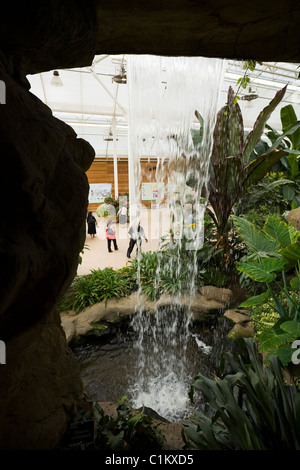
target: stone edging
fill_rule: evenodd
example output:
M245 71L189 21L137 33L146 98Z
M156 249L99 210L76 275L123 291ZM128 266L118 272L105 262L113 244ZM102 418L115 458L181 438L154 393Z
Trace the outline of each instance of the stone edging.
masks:
M75 337L85 335L92 329L94 324L98 322L116 323L125 317L133 314L140 309L147 311L155 310L156 308L173 305L179 305L179 300L177 296L163 295L158 301L152 302L147 300L144 295L140 295L136 292L127 297L119 299L111 299L106 303L98 303L78 314L73 311L70 311L61 313L61 321L68 343ZM223 288L219 288L212 286L203 286L200 293L198 293L192 298L187 295L180 297L180 306L183 308L189 308L193 318L196 321L203 321L209 313L224 309L230 305L233 292L229 289ZM103 326L103 332L105 332L105 326Z

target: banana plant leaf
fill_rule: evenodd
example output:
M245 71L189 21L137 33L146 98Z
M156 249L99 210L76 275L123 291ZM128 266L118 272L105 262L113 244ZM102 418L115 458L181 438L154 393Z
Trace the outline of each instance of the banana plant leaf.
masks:
M300 123L297 119L297 117L294 109L292 105L291 104L284 107L280 110L280 114L282 125L282 129L284 133L285 133L291 130L294 129L289 135L290 135L290 139L292 143L292 147L295 149L299 148L300 144L300 129L299 127ZM298 128L293 129L296 124Z
M279 150L275 149L265 154L261 155L255 160L254 160L245 167L243 169L241 173L240 180L241 187L244 188L256 183L263 178L282 157L287 154L286 150L281 149Z
M286 92L287 86L278 91L275 96L268 105L262 110L257 119L254 125L252 130L247 137L245 143L243 151L243 163L246 164L251 153L253 149L259 141L264 130L266 123L270 117L272 113L283 98Z

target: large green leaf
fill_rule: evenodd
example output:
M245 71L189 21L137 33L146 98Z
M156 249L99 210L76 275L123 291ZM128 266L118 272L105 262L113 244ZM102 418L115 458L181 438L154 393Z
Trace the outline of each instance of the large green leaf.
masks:
M286 332L288 333L292 336L292 340L294 340L298 338L300 338L300 322L291 320L287 321L286 321L280 324L281 329Z
M284 268L285 264L284 260L276 258L263 258L258 262L241 262L237 263L238 270L242 272L252 279L258 282L269 283L276 279L276 273L281 272Z
M295 179L297 175L299 172L299 165L298 160L299 154L300 152L296 154L291 152L288 153L287 159L289 164L290 170L290 175L292 179Z
M279 242L264 232L249 221L242 217L232 216L236 227L246 244L251 250L262 255L269 254L275 254L280 248Z
M267 290L267 291L255 296L253 296L249 298L240 304L239 307L243 308L250 307L256 305L264 304L270 297L271 294L269 290Z
M297 240L296 242L292 244L285 248L283 248L279 250L279 254L280 254L287 259L292 261L295 262L300 261L300 240Z
M286 344L284 345L276 348L269 351L265 359L266 364L270 358L270 356L277 356L284 367L288 365L291 362L293 353L294 352L292 348L291 349L291 344Z
M298 122L296 114L294 109L292 105L290 104L286 106L285 106L280 110L280 114L282 125L282 129L284 133L289 130L296 124L300 125L300 122ZM295 149L299 148L300 144L300 128L298 127L299 128L295 130L291 133L290 138L293 148Z
M282 149L279 150L275 149L265 154L261 155L255 160L254 160L245 167L244 168L241 174L241 183L244 187L248 187L252 184L256 183L265 176L282 157L286 155L286 151Z
M265 330L260 334L258 339L259 341L259 352L269 351L281 346L285 344L289 341L294 341L294 335L289 332L285 331L281 328L281 319L271 328Z
M300 152L295 149L290 149L291 144L289 140L294 133L299 131L300 124L299 120L295 125L284 132L278 136L274 142L273 142L271 147L270 150L273 150L280 147L281 146L283 146L292 153L299 154L299 153ZM288 137L288 139L285 138Z
M289 225L282 220L281 220L276 216L269 216L265 224L263 229L265 233L266 233L279 242L281 248L285 248L291 244L292 244L291 231L290 233Z
M269 104L269 105L264 108L259 115L253 127L253 130L249 134L245 142L244 147L242 159L244 164L248 162L248 158L252 151L255 147L259 140L264 130L266 123L277 106L284 97L287 87L286 85L283 89L279 90Z
M293 289L300 292L300 276L298 275L296 276L290 280L290 284L292 288Z

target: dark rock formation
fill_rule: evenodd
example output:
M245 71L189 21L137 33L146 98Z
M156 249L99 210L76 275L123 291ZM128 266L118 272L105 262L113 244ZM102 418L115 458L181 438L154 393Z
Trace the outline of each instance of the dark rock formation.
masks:
M274 61L299 62L300 53L298 37L298 26L300 18L300 6L297 2L290 0L283 2L279 0L261 2L257 0L246 3L229 0L200 1L194 0L155 0L150 2L113 0L106 2L102 0L96 0L99 29L96 47L97 53L124 53L197 56Z
M5 83L6 103L0 106L1 171L0 176L1 213L0 226L0 339L6 343L6 365L1 365L0 376L1 399L0 404L0 449L14 448L31 449L52 448L58 441L65 430L67 421L75 408L83 388L75 359L67 346L65 335L60 323L60 318L55 309L56 300L64 293L76 274L79 254L84 244L86 229L85 219L88 200L88 182L85 173L94 159L94 149L86 142L78 138L72 128L53 117L50 109L27 90L25 79L16 81L9 73L4 56L0 61L0 78Z

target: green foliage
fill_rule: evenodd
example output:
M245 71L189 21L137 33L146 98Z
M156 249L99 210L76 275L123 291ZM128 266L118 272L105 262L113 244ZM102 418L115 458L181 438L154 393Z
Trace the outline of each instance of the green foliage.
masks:
M280 167L280 171L283 171L285 176L294 182L294 185L285 187L283 191L283 197L289 200L289 210L299 206L300 184L300 173L299 160L298 158L300 154L300 121L298 121L295 111L291 104L284 107L280 111L280 115L282 127L282 133L280 134L268 125L265 127L269 130L266 134L270 140L273 148L281 146L286 152L286 155L282 158L278 164Z
M260 295L252 297L241 304L240 307L249 307L263 305L272 297L279 318L277 322L270 328L262 332L258 339L260 343L260 352L267 352L266 357L277 354L283 365L287 365L292 356L291 343L296 339L299 331L300 317L299 289L300 283L299 269L300 251L300 234L292 225L281 218L269 216L262 230L241 217L232 217L243 240L252 253L237 265L237 269L255 281L265 285L265 291ZM285 333L286 321L293 325L293 330L289 325L289 335ZM288 283L286 272L291 278Z
M82 264L82 255L84 254L84 250L89 250L89 246L85 244L81 252L80 253L78 261L78 264Z
M276 356L270 357L270 366L264 367L257 353L254 341L250 339L245 339L248 355L247 362L239 355L237 359L230 353L226 353L227 362L232 372L221 378L210 379L200 374L196 377L191 389L190 396L192 400L196 389L201 393L207 401L207 406L211 411L211 417L197 409L192 419L183 422L186 426L183 432L186 449L213 450L300 450L300 393L294 385L288 386L284 383L282 371L279 360Z
M273 327L275 323L279 320L279 315L275 304L273 300L269 298L269 293L263 293L265 299L260 301L260 302L249 304L249 308L251 309L251 321L255 329L256 333L256 338L258 338L261 333L267 329Z
M58 304L58 311L69 310L73 310L78 313L87 307L99 302L107 302L108 299L115 297L120 298L128 295L134 290L136 283L135 271L127 267L115 271L113 268L106 268L102 270L92 270L90 274L85 276L77 276L73 282L71 287L68 292Z
M94 442L85 445L85 450L126 451L128 450L141 452L152 451L159 451L163 446L165 439L161 431L158 427L159 423L154 422L152 418L143 413L144 411L133 410L132 405L125 395L117 403L117 416L113 417L105 414L101 406L96 402L87 402L87 406L79 409L77 413L73 418L70 424L92 420L95 422L95 435ZM60 448L65 449L70 448L69 441L69 432L68 430L62 441ZM82 448L80 445L73 445L71 449Z
M278 320L272 327L265 330L259 335L257 337L259 344L259 352L266 352L265 359L265 363L269 363L270 356L278 356L282 365L287 366L291 362L294 349L292 348L292 344L296 339L300 337L300 323L292 320L284 321L286 320Z
M149 300L157 300L162 294L167 293L171 295L175 295L188 289L190 284L193 254L193 252L184 248L180 249L178 243L169 243L160 250L155 252L141 252L136 259L131 260L127 263L136 270L138 279L140 283L142 293L146 295ZM200 285L202 272L198 270L198 275L196 281L196 285Z
M263 63L258 61L252 60L245 60L243 66L244 71L244 75L238 79L237 83L238 87L236 95L234 99L234 103L235 101L236 103L239 98L238 93L241 87L244 89L246 89L248 85L249 85L251 80L248 71L254 71L256 67L257 63L261 65Z
M242 214L249 220L261 226L265 222L267 215L274 214L281 214L289 209L288 200L283 197L283 188L290 186L294 186L294 182L284 178L282 173L269 172L268 174L255 184L251 185L242 195L241 199L237 203L234 208L234 213L238 216Z
M208 187L208 201L213 210L208 210L216 225L217 231L220 238L227 234L230 227L228 222L234 206L250 186L260 181L281 158L285 153L284 149L278 150L273 148L253 160L249 159L260 139L267 121L272 113L284 96L286 87L279 91L267 106L260 113L251 132L244 138L244 131L242 114L239 105L235 102L233 89L229 87L227 103L218 113L213 134L213 146L210 164L210 175Z
M132 409L132 405L125 395L117 403L117 417L113 418L103 414L101 419L98 424L97 431L97 438L95 444L99 450L109 450L118 451L127 450L143 452L151 450L156 451L160 450L164 443L164 436L158 428L158 424L154 424L152 418L144 414L143 410L138 412Z

